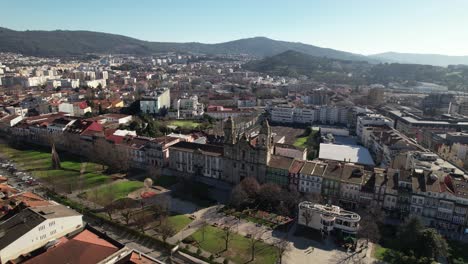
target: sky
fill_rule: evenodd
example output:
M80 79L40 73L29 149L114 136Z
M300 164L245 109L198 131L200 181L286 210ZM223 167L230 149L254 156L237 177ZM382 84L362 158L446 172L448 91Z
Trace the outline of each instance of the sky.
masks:
M263 36L279 40L298 42L367 55L390 51L414 53L428 53L452 55L468 55L468 0L228 0L93 0L60 1L55 0L0 0L0 26L16 30L87 30L119 34L151 41L190 42L216 43L257 36Z

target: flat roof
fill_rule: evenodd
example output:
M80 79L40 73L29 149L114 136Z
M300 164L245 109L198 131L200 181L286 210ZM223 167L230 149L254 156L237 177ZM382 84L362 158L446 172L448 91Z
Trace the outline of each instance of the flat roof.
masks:
M367 148L361 146L355 145L341 145L320 143L319 159L341 161L350 162L365 165L369 165L374 166L375 164Z

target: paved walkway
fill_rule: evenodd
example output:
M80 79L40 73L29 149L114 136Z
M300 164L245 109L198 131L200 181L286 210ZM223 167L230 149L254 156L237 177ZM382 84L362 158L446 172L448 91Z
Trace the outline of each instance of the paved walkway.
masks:
M286 237L289 242L290 247L290 251L283 256L283 263L288 264L330 263L372 263L375 261L371 256L371 248L364 250L360 253L346 252L340 249L330 240L326 240L321 242L294 235L296 231L297 225L294 225L288 233L270 230L269 228L242 219L240 220L232 216L228 216L217 212L223 206L213 206L195 212L196 219L188 226L172 237L167 240L174 243L182 240L197 231L202 225L205 222L211 225L215 223L220 227L227 226L233 226L235 232L243 236L250 234L258 234L264 242L271 245L275 245Z

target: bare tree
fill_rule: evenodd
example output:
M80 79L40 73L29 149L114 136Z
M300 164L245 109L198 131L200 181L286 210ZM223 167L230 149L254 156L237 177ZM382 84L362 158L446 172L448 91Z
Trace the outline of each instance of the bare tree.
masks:
M234 225L224 226L223 231L221 237L224 240L225 244L225 250L223 251L227 251L229 246L230 241L232 240L233 230Z
M240 184L241 184L242 188L247 194L251 199L255 199L256 195L257 195L259 190L260 190L260 185L257 180L253 177L248 177L243 180L242 180Z
M163 221L161 225L157 228L157 232L160 234L163 239L164 242L166 242L167 238L174 236L176 233L176 231L172 225L167 220Z
M258 197L263 208L267 211L272 211L272 210L278 203L280 199L279 195L281 191L281 186L280 188L277 184L271 183L265 183L267 184L263 184L258 192Z
M309 194L305 194L303 198L303 201L309 201L315 203L321 203L323 199L323 198L320 193L307 193Z
M128 225L131 219L131 216L133 212L139 205L137 201L130 198L123 198L114 202L114 207L115 205L116 210L118 210L120 215L124 220L126 225Z
M200 226L200 228L202 235L202 242L205 241L205 237L206 229L208 225L209 224L205 221L203 221Z
M366 245L370 241L374 243L378 242L380 238L380 233L379 228L376 221L375 220L371 215L363 215L359 224L358 237L366 240Z
M154 216L152 212L146 211L142 211L132 214L132 217L133 221L137 227L138 227L141 232L144 232L146 226L154 220Z
M247 192L245 192L241 185L237 184L233 189L231 193L230 200L230 204L237 209L240 209L243 204L245 203L249 196L248 196Z
M250 261L253 261L255 258L255 254L258 248L258 245L262 243L261 237L266 231L259 229L261 230L258 230L252 234L250 234L249 241L248 239L250 249L251 257Z
M282 258L291 250L290 242L287 239L286 237L283 237L276 245L278 256L279 264L283 263L282 262Z
M365 210L361 212L361 220L359 223L358 237L362 238L366 240L366 245L370 240L370 242L377 243L380 239L380 232L378 224L383 222L384 216L382 210L377 206L370 206Z
M114 188L112 184L108 185L107 185L105 189L101 195L99 200L98 202L104 207L104 211L108 214L109 220L112 220L112 214L115 212L116 208L114 204L114 200L116 199L116 195L114 191Z
M303 218L305 222L306 226L309 226L309 224L311 221L313 216L312 212L308 210L304 210L301 215Z
M85 179L84 175L86 172L87 162L82 162L80 165L80 175L78 181L78 187L77 189L81 191L84 189Z

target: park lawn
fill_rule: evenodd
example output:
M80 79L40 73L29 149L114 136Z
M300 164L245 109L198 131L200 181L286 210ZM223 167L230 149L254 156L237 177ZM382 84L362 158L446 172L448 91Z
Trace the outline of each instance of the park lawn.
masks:
M272 264L276 263L277 259L277 249L273 246L260 242L258 242L254 261L250 261L251 256L249 239L234 233L231 235L232 239L229 243L228 251L224 251L225 247L225 242L222 237L224 230L211 226L207 226L205 230L205 237L204 241L201 229L198 230L192 235L199 244L202 249L212 253L219 253L223 256L237 263L243 263Z
M201 124L197 122L190 120L177 120L175 121L170 121L169 124L170 125L179 127L189 129L193 129L199 127Z
M127 197L128 194L134 191L143 187L143 182L137 181L121 181L112 184L108 184L104 186L100 187L96 190L86 192L86 197L93 200L97 203L102 205L105 201L101 200L105 197L111 196L115 200Z
M167 218L168 223L173 227L176 233L180 232L183 229L189 224L193 221L187 216L185 215L175 215Z
M21 150L12 148L4 144L0 144L0 152L16 163L20 169L27 170L35 177L53 185L62 186L67 186L67 189L71 188L72 190L82 185L80 188L84 189L97 186L111 181L111 177L101 174L102 165L90 162L86 162L85 172L83 175L83 182L79 181L81 167L81 163L78 157L65 156L61 161L61 165L62 169L55 170L51 168L52 164L51 157L51 153L47 152L44 150Z

